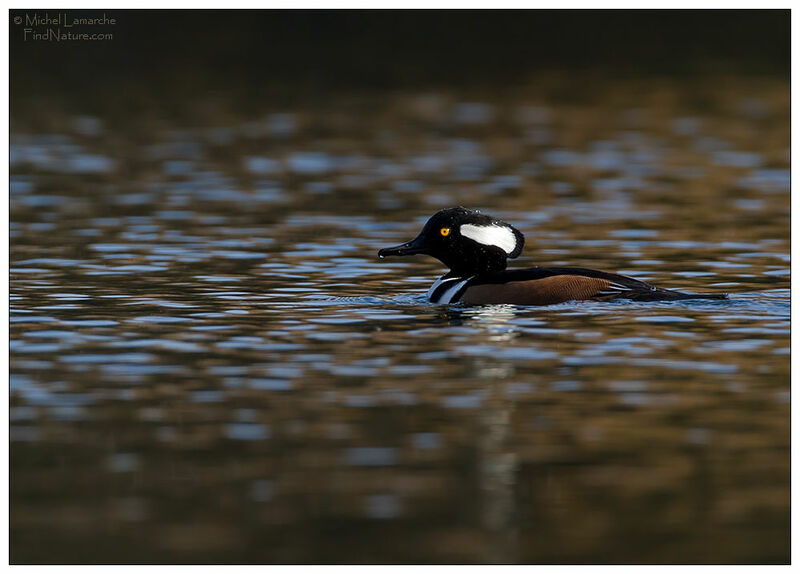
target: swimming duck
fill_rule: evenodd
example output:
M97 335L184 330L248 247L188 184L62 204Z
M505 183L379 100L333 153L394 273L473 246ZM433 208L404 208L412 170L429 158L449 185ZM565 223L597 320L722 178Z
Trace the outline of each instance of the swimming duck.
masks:
M524 235L510 224L479 212L461 207L441 209L429 219L417 237L401 245L381 249L378 253L379 257L424 254L437 258L449 268L449 272L438 279L428 291L427 298L431 303L440 304L462 303L468 305L496 304L549 305L574 300L608 300L622 298L637 301L663 301L693 299L726 299L727 294L694 294L658 288L640 280L618 274L577 267L534 267L523 269L506 270L507 260L519 257L524 245Z

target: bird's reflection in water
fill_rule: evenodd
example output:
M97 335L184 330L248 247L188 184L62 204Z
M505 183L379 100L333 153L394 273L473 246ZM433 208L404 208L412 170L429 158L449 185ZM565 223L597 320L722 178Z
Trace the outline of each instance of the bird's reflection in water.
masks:
M461 308L457 307L448 307L444 313L452 326L467 326L476 328L486 332L489 336L486 342L498 343L511 341L519 335L519 328L511 322L517 315L519 308L513 305L487 305L483 306Z
M516 374L512 361L499 357L475 357L475 375L486 380L486 399L478 413L477 461L481 495L481 520L489 541L484 559L487 563L513 563L517 561L517 528L514 520L513 505L518 457L509 447L513 409L513 395L506 392L507 381ZM520 329L512 322L518 313L518 308L511 305L492 305L462 309L448 309L448 316L453 325L475 327L485 336L485 344L509 343L520 335Z
M504 390L504 386L498 379L490 382L489 396L484 409L479 411L478 472L482 495L482 522L489 535L485 561L491 563L516 563L517 531L513 511L514 492L516 484L517 456L510 448L508 443L511 432L511 422L513 411L513 403L511 398Z

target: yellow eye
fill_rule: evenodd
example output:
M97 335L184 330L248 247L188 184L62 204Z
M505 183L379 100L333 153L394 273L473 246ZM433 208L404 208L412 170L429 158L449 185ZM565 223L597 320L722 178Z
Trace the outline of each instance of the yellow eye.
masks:
M445 237L449 235L451 230L450 229L450 228L445 227L440 229L440 234Z

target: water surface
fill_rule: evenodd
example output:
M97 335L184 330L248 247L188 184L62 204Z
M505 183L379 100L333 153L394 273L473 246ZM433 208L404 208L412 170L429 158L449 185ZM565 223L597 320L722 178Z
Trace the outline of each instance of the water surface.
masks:
M100 117L54 113L45 121L16 118L11 143L11 553L14 562L436 563L447 562L607 563L787 562L789 558L789 146L787 85L767 79L697 81L609 82L579 101L559 99L558 78L513 93L404 92L379 100L333 97L325 108L270 108L253 117L226 109L191 123L159 119L120 127ZM426 304L423 294L443 269L427 257L378 261L377 249L411 239L432 212L451 205L474 207L510 221L526 234L526 249L514 265L575 265L622 272L667 288L731 294L728 301L569 303L547 307L445 307Z

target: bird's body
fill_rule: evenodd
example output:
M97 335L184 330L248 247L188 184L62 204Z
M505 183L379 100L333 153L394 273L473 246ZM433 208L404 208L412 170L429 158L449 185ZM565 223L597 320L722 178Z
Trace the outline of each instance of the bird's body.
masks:
M378 256L427 254L437 258L450 268L449 272L436 281L427 294L429 302L440 304L461 303L469 305L494 304L547 305L573 300L607 300L622 298L639 301L652 301L698 299L725 299L726 294L693 294L658 288L639 280L622 275L578 267L535 267L524 269L506 270L507 259L518 257L524 245L524 235L509 224L472 210L456 207L441 210L429 219L416 239L398 246L380 250Z

